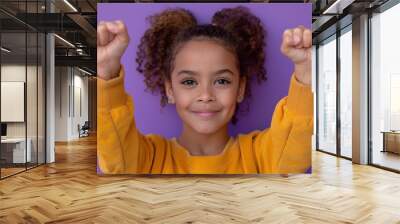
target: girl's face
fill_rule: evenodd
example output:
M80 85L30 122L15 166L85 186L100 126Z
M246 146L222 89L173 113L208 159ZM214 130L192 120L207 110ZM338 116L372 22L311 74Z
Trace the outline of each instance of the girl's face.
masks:
M208 40L191 40L183 45L176 54L170 81L165 83L166 93L171 103L175 103L177 111L183 121L185 126L201 134L212 134L227 126L235 112L236 104L242 100L244 95L246 79L240 77L238 66L238 62L235 55L223 46L214 41Z

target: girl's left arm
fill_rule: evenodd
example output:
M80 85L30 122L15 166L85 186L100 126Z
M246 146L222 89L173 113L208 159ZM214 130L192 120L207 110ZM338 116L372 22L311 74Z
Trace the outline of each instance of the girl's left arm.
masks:
M311 167L311 142L313 130L313 94L310 87L299 82L294 74L291 79L288 96L280 100L275 109L272 119L270 128L259 133L254 140L253 147L260 173L303 173Z
M298 28L285 30L282 40L281 50L283 54L293 61L294 65L294 72L291 79L288 96L282 99L277 105L274 112L270 128L263 131L255 138L254 147L255 152L261 172L276 173L304 173L307 169L311 167L311 141L313 129L313 95L311 89L311 55L312 35L310 30L300 26Z

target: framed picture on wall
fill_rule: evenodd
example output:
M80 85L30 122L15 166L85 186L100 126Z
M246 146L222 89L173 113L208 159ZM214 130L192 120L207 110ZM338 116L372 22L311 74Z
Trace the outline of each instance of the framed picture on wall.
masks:
M313 129L313 96L311 88L311 4L200 3L196 4L180 3L99 4L97 33L98 111L97 146L98 174L200 174L309 173L311 169L311 140Z

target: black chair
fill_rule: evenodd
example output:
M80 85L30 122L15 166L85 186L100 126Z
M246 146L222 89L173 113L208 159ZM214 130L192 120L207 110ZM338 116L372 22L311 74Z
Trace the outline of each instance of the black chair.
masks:
M78 126L79 138L84 137L90 136L89 135L89 130L90 128L89 121L85 121L84 125L80 127L79 123Z

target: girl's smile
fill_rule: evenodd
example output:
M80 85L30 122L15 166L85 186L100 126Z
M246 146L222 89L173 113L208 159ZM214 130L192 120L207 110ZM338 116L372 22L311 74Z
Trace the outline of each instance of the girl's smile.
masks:
M194 107L190 109L196 116L198 116L203 119L211 119L215 117L220 112L224 109L223 108L214 106L204 106L200 107L196 106L192 106Z
M203 118L211 118L219 112L220 111L194 111L195 114Z

